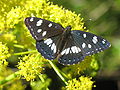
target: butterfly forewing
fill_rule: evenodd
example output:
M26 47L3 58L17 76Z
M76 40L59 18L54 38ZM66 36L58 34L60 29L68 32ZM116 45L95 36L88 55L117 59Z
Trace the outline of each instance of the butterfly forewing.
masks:
M58 36L51 37L44 40L38 41L36 43L36 47L37 49L41 54L44 58L51 60L55 59L57 56L58 48L59 50L58 45L59 45L61 41L59 41L61 36L60 35L56 35Z
M110 47L110 43L106 40L103 38L91 33L81 31L77 30L72 30L74 31L71 31L73 39L74 37L74 42L81 48L82 52L85 56L91 55L97 53L106 49L109 47Z
M33 17L29 17L25 19L25 23L28 28L30 31L30 32L34 38L38 41L44 39L44 38L48 38L62 33L64 29L61 25L50 21L48 21L44 19Z

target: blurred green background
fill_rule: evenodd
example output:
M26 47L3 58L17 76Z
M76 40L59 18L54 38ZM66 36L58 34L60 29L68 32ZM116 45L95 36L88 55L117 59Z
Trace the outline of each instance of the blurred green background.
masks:
M55 4L61 5L65 8L71 10L76 13L79 14L81 14L81 17L83 17L85 22L85 25L89 31L94 33L105 38L111 43L111 47L103 53L95 55L99 58L99 59L101 62L101 70L96 78L97 78L99 82L100 80L102 83L103 79L105 83L106 80L108 84L110 79L111 80L112 80L119 89L120 90L120 0L49 0L51 1ZM115 87L114 90L116 90ZM114 83L113 84L114 86ZM98 87L99 89L99 86Z

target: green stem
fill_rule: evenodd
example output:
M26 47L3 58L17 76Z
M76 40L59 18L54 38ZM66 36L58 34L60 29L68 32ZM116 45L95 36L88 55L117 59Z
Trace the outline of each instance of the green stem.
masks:
M14 44L14 47L20 48L24 49L24 46L22 45Z
M69 77L64 73L61 71L60 72L66 79L70 79L71 78L67 78Z
M66 86L68 84L64 77L61 75L59 71L61 71L49 60L48 60L51 65L52 66L54 70L61 79L65 84Z
M40 78L42 82L45 82L44 77L43 79L42 75L39 75L39 79Z
M39 77L43 83L45 82L44 77L43 79L42 75L39 75ZM49 90L49 88L46 88L46 90Z
M32 53L38 52L35 50L31 50L33 51L22 52L18 53L14 53L14 55L22 55Z
M2 85L14 79L18 76L18 72L16 72L8 76L4 79L0 81L0 85Z

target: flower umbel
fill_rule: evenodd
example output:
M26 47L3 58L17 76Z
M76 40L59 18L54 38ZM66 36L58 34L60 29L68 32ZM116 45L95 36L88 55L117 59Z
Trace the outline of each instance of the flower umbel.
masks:
M90 80L93 78L87 77L82 76L80 77L79 77L78 81L76 78L68 81L68 84L65 88L65 90L92 90L93 84L95 82Z
M40 75L42 70L43 70L42 66L43 68L42 58L39 58L38 54L37 57L35 54L31 54L33 55L24 56L20 61L18 64L19 74L22 76L28 81L35 79L37 75Z

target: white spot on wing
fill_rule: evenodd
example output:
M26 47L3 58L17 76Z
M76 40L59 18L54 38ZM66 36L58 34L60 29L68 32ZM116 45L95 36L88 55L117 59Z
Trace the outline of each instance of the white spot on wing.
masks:
M56 52L56 45L53 43L51 47L51 51L52 49L55 54Z
M56 53L56 45L53 52Z
M54 42L53 44L53 40L50 38L48 39L47 39L43 42L45 43L50 46L48 47L51 47L51 51L52 49L55 54L56 52L56 46Z
M52 26L52 23L51 23L47 26L50 27Z
M30 25L27 27L32 28Z
M50 48L52 44L49 44L49 46Z
M47 32L48 31L44 31L42 34L42 36L45 36Z
M85 53L88 54L90 54L90 52Z
M83 34L83 37L86 38L86 34Z
M75 48L75 52L78 53L79 52L76 46L73 48Z
M34 37L37 39L37 38L36 34Z
M51 47L51 50L54 50L55 46L54 42Z
M81 50L78 46L78 52L81 52Z
M107 41L103 39L102 43L105 44L105 41Z
M92 47L91 44L88 44L88 48L91 48Z
M95 35L92 40L95 45L98 41L97 37Z
M74 52L72 53L77 53L81 52L81 49L79 47L73 46L72 45L70 52L71 53ZM73 52L71 52L71 51L72 51Z
M66 49L62 51L61 54L62 55L64 55L66 51Z
M71 49L70 52L71 53L72 53Z
M39 34L42 30L43 29L38 29L37 31Z
M37 26L41 26L43 22L43 20L39 20L36 25Z
M70 48L64 49L61 53L61 55L66 54L66 55L70 53L77 53L81 52L81 49L79 47L73 46Z
M67 48L66 51L65 55L66 54L68 54L70 50L70 48Z
M86 44L84 42L82 45L82 48L85 48Z
M68 62L71 62L70 58Z
M34 17L30 18L31 23L32 22L34 18L32 18Z
M52 39L48 38L50 39L45 40L44 43L46 43L48 45L52 43L53 42Z
M31 28L32 33L33 32L33 28Z
M91 52L94 53L94 51Z
M72 46L71 49L74 54L76 51L75 46Z
M58 26L55 26L55 28L58 28Z

